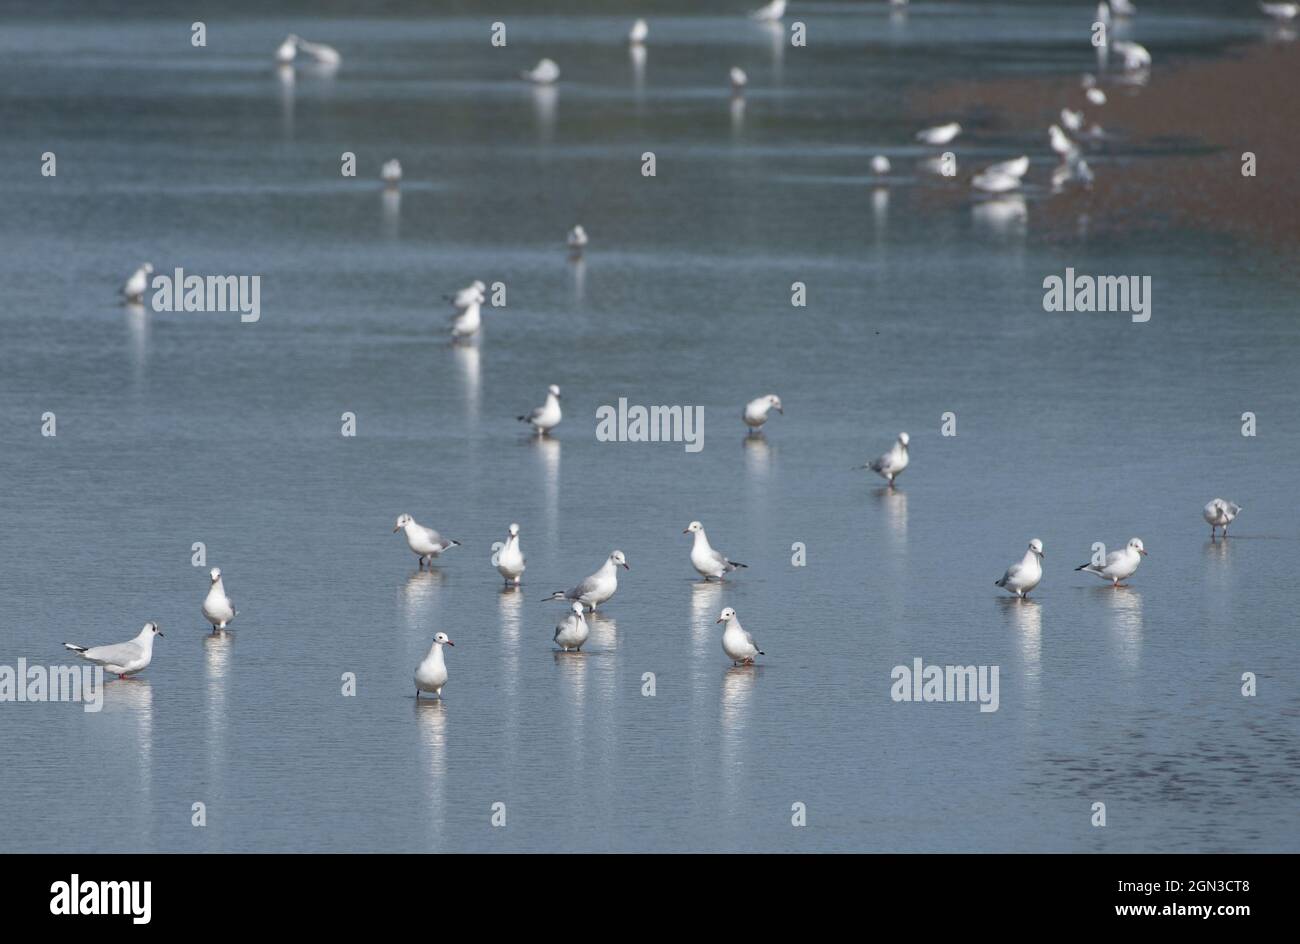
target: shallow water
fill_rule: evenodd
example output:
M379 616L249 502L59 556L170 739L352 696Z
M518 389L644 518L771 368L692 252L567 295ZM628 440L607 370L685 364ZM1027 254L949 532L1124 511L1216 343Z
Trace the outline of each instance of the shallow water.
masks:
M1300 565L1294 257L1189 229L1094 239L1083 219L1047 228L1049 154L1038 144L1023 221L992 216L916 167L915 129L951 117L908 114L907 91L922 84L1087 70L1087 16L1060 6L922 5L898 22L876 5L807 4L810 48L795 50L736 16L655 17L643 70L628 60L625 14L507 15L509 46L488 48L486 18L469 12L362 19L236 13L209 23L209 47L190 49L184 24L136 12L79 21L31 3L0 36L0 179L4 338L0 346L1 664L63 662L62 642L119 642L155 618L167 633L138 681L111 682L98 715L69 704L0 704L0 846L8 850L1044 850L1115 851L1300 849L1294 791L1300 760L1294 574ZM163 272L262 274L262 319L124 308L114 290L147 257ZM1204 3L1172 16L1144 10L1132 30L1161 57L1222 55L1227 41L1263 41L1264 25ZM891 702L891 669L914 660L1000 666L1000 708ZM619 401L703 406L705 448L595 441L595 409ZM565 608L540 598L587 575L617 546L632 563L582 655L555 655L549 639ZM1153 315L1044 313L1042 279L1065 271L1152 276ZM440 295L477 277L509 287L476 348L448 347ZM1136 534L1151 552L1126 591L1073 572L1098 540L1115 547ZM190 555L201 540L241 609L229 636L210 638L198 610L208 583ZM748 569L721 587L696 583L682 529L693 519ZM288 31L341 48L341 70L277 76L269 55ZM1047 576L1030 604L1004 599L992 583L1034 536L1045 541ZM423 574L391 524L404 511L464 543ZM453 637L445 704L415 702L410 676L439 629ZM729 669L714 619L730 605L767 652L755 668ZM893 494L853 469L907 429L913 462ZM523 590L505 593L488 557L515 520L529 561ZM567 417L551 441L533 441L514 419L561 384ZM764 440L745 439L740 405L771 389L786 403ZM1199 509L1218 494L1246 507L1229 540L1211 544ZM565 70L555 94L531 90L511 77L547 54ZM963 161L1014 156L1001 141L976 134L956 148ZM396 155L407 173L398 199L376 186L379 164ZM883 150L899 168L888 189L873 189L866 162ZM567 259L562 238L580 220L593 240L581 263ZM744 109L732 104L725 77L734 63L751 75ZM1092 160L1097 175L1124 171L1123 140ZM58 177L39 177L38 155L57 152ZM791 282L807 282L809 306L790 307ZM356 152L359 177L339 176L341 152ZM658 176L639 175L644 151L656 152ZM57 414L57 437L39 435L43 412ZM344 411L357 414L358 436L339 435ZM1094 802L1107 804L1107 828L1089 825ZM1257 697L1239 694L1245 671L1258 675ZM191 827L192 803L206 803L207 827ZM1257 414L1258 436L1240 435L1244 411ZM807 827L791 828L793 803L807 805ZM357 674L357 697L340 695L344 672ZM957 436L939 434L944 412L957 414Z

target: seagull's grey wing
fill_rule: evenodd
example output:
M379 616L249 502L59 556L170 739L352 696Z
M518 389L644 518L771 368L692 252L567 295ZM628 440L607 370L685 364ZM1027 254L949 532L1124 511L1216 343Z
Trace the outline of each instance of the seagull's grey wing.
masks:
M421 527L424 533L430 542L436 545L442 544L443 540L440 534L435 529L427 527Z
M592 574L586 578L568 593L571 598L576 599L581 596L592 592L597 588L598 574Z
M90 648L82 654L84 658L102 665L112 664L117 665L125 665L143 656L143 649L135 641Z
M1124 551L1112 551L1107 555L1105 567L1109 568L1117 564L1124 555Z
M749 643L756 651L759 647L751 633L744 631L745 637Z
M710 549L713 560L720 565L725 565L730 563L725 555L715 549Z

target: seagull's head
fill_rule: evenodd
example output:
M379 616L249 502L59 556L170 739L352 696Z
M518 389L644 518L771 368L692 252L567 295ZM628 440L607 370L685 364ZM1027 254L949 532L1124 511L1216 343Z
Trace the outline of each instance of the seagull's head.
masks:
M778 395L769 395L766 397L769 408L776 409L778 413L783 413L783 408L781 400Z
M1148 552L1145 549L1142 541L1140 538L1134 537L1128 543L1128 548L1144 556L1148 556Z
M156 622L150 621L144 625L143 629L152 635L161 636L165 635L161 631L160 626Z
M548 387L548 393L557 399L561 399L561 392L558 385L553 384Z
M443 645L454 646L454 644L445 633L440 632L435 635L434 640L436 644Z
M900 432L898 436L898 441L905 449L910 443L910 438L907 432Z
M620 550L615 550L610 556L609 560L616 565L621 566L625 569L630 570L630 567L627 562L624 553Z
M148 274L152 274L154 271L152 264L147 262L142 265L142 269Z
M735 619L736 613L734 609L728 607L723 610L718 618L714 624L721 623L734 619Z
M471 284L472 288L481 293L486 290L486 285L483 281L479 280L474 280Z
M580 617L583 617L585 612L583 604L576 601L571 604L571 611Z
M300 42L300 38L295 34L289 34L286 38L285 42L296 45Z
M698 521L692 521L682 533L697 533L703 530L702 524Z
M403 513L397 519L393 531L394 533L413 523L413 519L409 514Z
M221 579L222 574L219 568L214 567L210 571L210 580L214 583Z
M1035 538L1030 541L1028 546L1030 550L1040 557L1044 557L1044 550L1042 540Z
M520 526L516 523L511 523L508 528L508 532L511 537L515 537L519 535L520 531Z

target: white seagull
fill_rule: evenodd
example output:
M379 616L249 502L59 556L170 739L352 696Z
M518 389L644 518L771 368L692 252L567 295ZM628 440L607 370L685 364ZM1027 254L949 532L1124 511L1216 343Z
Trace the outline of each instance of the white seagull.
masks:
M895 479L908 465L910 460L908 450L910 438L906 432L900 432L893 446L880 457L867 463L859 468L872 470L888 480L889 487L893 487Z
M127 642L88 648L73 643L64 643L65 648L123 678L143 670L150 664L152 657L154 635L163 636L156 622L147 622L135 638Z
M972 186L982 191L992 193L1004 193L1019 188L1021 179L1028 170L1029 161L1026 156L992 165L972 177Z
M440 699L442 690L448 679L448 673L443 654L443 646L455 646L445 633L440 632L435 635L433 643L427 655L417 668L414 677L417 700L422 692L429 692Z
M462 309L468 306L477 299L481 302L485 298L484 294L486 289L485 283L480 280L475 280L470 285L460 289L454 294L442 296L456 308Z
M766 22L775 22L779 21L783 18L787 5L787 0L771 0L771 2L760 8L754 11L749 15L756 20Z
M588 236L583 226L579 223L571 229L567 237L567 245L570 250L576 253L580 252L588 245Z
M381 170L381 178L386 185L390 187L396 187L400 182L402 178L402 168L399 160L395 159L390 159L383 164Z
M1082 111L1074 111L1067 108L1063 108L1060 113L1061 123L1065 129L1071 132L1079 132L1084 127L1084 115Z
M735 610L729 607L723 610L715 623L725 623L722 644L723 652L736 664L753 664L756 655L766 655L758 646L751 634L744 630L738 620Z
M547 433L561 422L562 417L560 388L552 383L548 388L546 401L542 406L535 408L528 414L517 417L519 421L527 422L535 428L539 436Z
M748 564L732 561L711 546L702 525L699 521L692 521L682 533L694 535L690 559L693 566L707 581L711 578L723 579L724 575L740 568L747 568Z
M1275 19L1281 21L1295 19L1300 12L1300 3L1272 3L1260 2L1259 7L1262 12Z
M956 122L946 124L925 129L916 134L916 139L926 144L943 146L951 142L961 133L961 125Z
M299 39L295 34L289 34L276 51L275 58L277 63L286 64L293 62L296 56Z
M154 271L152 264L147 262L137 268L125 283L121 291L128 301L140 301L148 287L148 278Z
M1084 571L1094 574L1103 579L1111 580L1114 587L1124 586L1120 582L1136 573L1142 556L1148 556L1141 539L1133 537L1124 548L1107 555L1104 565L1100 566L1090 562L1075 568L1076 571Z
M1099 88L1093 87L1086 90L1085 95L1090 103L1097 106L1106 105L1107 99L1105 92Z
M1124 67L1129 70L1139 70L1150 66L1152 61L1149 51L1143 46L1137 43L1129 41L1117 40L1111 44L1115 52L1124 57Z
M450 547L459 546L461 542L442 538L436 530L418 524L409 514L403 513L397 518L393 531L403 530L409 547L418 557L418 566L423 566L427 560L431 567L434 559Z
M740 67L731 67L729 75L732 88L734 93L739 94L744 90L748 82L747 74Z
M755 431L760 430L767 421L770 409L774 409L783 415L783 407L780 397L774 394L769 394L754 399L748 402L743 410L742 417L745 424Z
M872 158L870 165L872 172L878 175L884 175L889 173L892 166L888 157L883 155L877 155Z
M1110 0L1110 6L1115 15L1123 17L1136 15L1137 11L1131 0Z
M1226 538L1228 531L1228 526L1242 510L1241 506L1229 501L1219 498L1215 498L1205 505L1203 515L1206 521L1211 524L1212 541L1217 528L1222 528L1222 536Z
M229 623L237 614L232 600L225 591L221 570L215 567L210 570L210 588L202 604L202 612L205 618L213 627L213 632L224 631Z
M521 577L526 568L525 559L520 547L519 539L520 527L516 522L509 525L507 538L504 545L498 552L496 558L496 568L503 577L507 586L512 583L516 585L521 584Z
M634 45L640 45L644 43L648 35L648 24L646 20L638 18L634 23L629 32L628 37L630 43Z
M534 83L546 85L556 82L560 76L560 69L554 61L548 58L542 58L533 69L521 72L521 77Z
M560 646L563 651L567 652L571 650L580 651L581 646L588 639L590 630L586 620L582 603L575 601L571 607L571 613L567 616L556 626L553 638L555 643Z
M1058 155L1068 159L1076 156L1079 152L1078 146L1071 140L1057 124L1053 124L1048 128L1051 147Z
M457 312L452 316L451 331L453 342L469 338L476 334L481 329L481 307L486 299L482 291L475 286L482 283L476 283L467 289L460 290L452 301Z
M995 585L1003 588L1019 597L1026 597L1041 581L1043 573L1042 568L1042 560L1044 553L1042 541L1036 538L1029 542L1028 549L1022 559L1008 568L1003 577L995 581Z
M543 601L558 600L572 600L580 603L594 611L596 607L612 598L618 587L617 567L631 570L622 551L614 550L598 571L588 577L575 587L565 591L557 591Z

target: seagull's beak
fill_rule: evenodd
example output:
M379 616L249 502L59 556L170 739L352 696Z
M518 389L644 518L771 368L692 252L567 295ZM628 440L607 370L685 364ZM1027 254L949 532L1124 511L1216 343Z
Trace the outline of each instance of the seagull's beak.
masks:
M630 565L625 562L622 565L625 569L630 571Z
M446 643L446 645L455 647L454 646L455 644L451 641L449 639Z
M716 621L715 619L715 625L723 622L723 620L720 616Z
M1139 548L1138 550L1140 554L1144 556L1148 556L1148 552L1143 548Z
M1038 552L1040 557L1045 557L1045 551L1040 551Z
M783 409L781 406L777 406L774 408L778 411L777 412L782 414L783 416Z
M156 631L157 635L165 638L165 635L160 629Z
M393 529L393 533L395 533L399 530L399 526L395 526Z
M690 531L689 527L688 529L684 529L682 533L685 534L689 533Z

